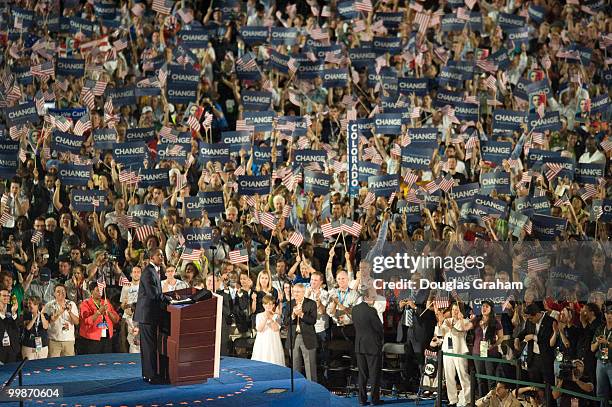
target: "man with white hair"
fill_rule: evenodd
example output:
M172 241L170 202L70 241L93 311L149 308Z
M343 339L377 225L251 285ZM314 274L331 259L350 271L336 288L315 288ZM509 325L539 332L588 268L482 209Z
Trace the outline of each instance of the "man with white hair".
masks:
M327 307L327 312L334 322L341 335L345 337L350 337L354 336L353 323L351 313L352 307L359 302L359 294L357 290L349 288L349 277L347 272L340 270L336 276L337 287L330 291L329 303Z
M287 314L285 321L287 327L291 321L291 328L289 334L290 340L286 343L293 348L293 369L300 371L302 367L302 357L304 362L306 377L312 381L317 381L317 365L316 361L317 341L317 337L315 331L315 325L317 321L317 303L305 297L305 285L297 283L292 289L291 314Z

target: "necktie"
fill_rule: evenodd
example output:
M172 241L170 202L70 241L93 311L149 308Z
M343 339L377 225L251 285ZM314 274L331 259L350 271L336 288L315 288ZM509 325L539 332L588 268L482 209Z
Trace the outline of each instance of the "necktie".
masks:
M413 312L415 311L409 306L407 306L405 310L405 319L404 324L408 327L413 327L414 317Z

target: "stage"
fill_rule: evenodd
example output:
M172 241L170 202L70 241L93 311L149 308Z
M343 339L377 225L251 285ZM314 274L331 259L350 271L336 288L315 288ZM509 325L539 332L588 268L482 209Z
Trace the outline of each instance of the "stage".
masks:
M90 355L30 361L25 364L23 380L25 385L53 385L63 387L63 399L25 402L25 406L79 407L136 406L142 407L183 406L299 406L314 405L318 407L331 406L356 405L356 399L348 399L335 396L322 386L307 380L300 374L295 373L294 392L290 391L290 370L285 367L238 358L224 357L221 362L220 378L208 380L206 384L190 385L177 387L169 385L148 385L141 380L140 358L138 354L108 354L104 355ZM6 382L18 364L7 364L0 369L0 382ZM16 403L0 403L2 407L20 405ZM12 384L17 385L17 380Z

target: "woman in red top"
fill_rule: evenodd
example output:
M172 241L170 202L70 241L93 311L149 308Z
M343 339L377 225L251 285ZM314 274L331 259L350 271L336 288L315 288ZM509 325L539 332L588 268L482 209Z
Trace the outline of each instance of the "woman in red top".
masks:
M81 353L85 354L112 353L112 347L113 325L119 322L120 318L108 299L103 299L95 281L90 281L88 287L91 294L90 298L82 302L80 306L80 327L79 332L82 340L81 347Z

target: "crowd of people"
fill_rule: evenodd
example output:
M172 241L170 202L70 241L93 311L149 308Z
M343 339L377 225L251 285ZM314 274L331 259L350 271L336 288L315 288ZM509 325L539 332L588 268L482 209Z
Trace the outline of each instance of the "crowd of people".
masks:
M207 289L223 296L222 353L291 366L311 380L330 384L330 370L347 355L359 366L360 402L366 403L365 381L371 380L372 402L377 405L383 342L404 343L403 379L419 381L435 351L480 356L474 361L444 355L444 373L449 405L468 406L474 391L480 405L511 405L520 398L534 406L546 404L545 392L470 377L469 372L514 379L517 369L485 358L518 360L525 379L600 397L606 405L612 388L612 363L608 358L612 334L610 134L610 6L604 1L476 0L240 1L35 1L7 1L0 18L2 135L0 139L0 175L4 186L0 206L0 362L107 352L140 352L140 331L134 316L142 271L155 255L164 294L187 288ZM489 256L484 266L458 270L437 264L411 270L389 267L381 275L373 268L375 255L401 251L416 256ZM401 288L402 280L440 282L475 281L512 286L483 294L453 285L450 289ZM554 390L548 397L564 406L591 403Z

